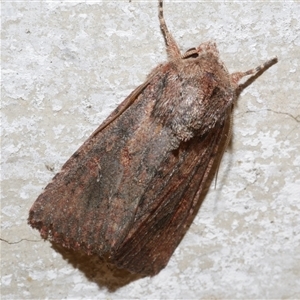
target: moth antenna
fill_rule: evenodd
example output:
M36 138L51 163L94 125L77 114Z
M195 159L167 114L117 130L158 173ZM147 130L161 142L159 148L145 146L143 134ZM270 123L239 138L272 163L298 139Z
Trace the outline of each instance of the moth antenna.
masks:
M265 71L274 64L278 62L278 61L277 57L275 57L269 60L257 67L249 70L245 72L244 73L243 77L244 76L250 75L258 73L262 71L264 72Z
M180 51L175 40L169 31L166 24L163 14L163 0L159 0L159 14L158 14L160 25L161 31L162 31L166 46L166 51L169 59L172 60L180 59L181 57Z
M241 92L241 91L247 87L261 75L270 67L278 62L278 58L274 57L261 65L255 68L249 70L245 72L237 72L230 75L230 79L232 86L236 88L237 97ZM239 81L244 77L249 75L253 75L246 82L239 84Z

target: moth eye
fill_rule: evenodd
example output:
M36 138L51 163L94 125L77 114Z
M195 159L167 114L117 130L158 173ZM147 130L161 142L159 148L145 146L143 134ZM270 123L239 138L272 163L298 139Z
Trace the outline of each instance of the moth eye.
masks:
M198 53L194 52L194 53L189 54L184 58L197 58L198 57Z
M193 48L188 49L182 56L182 59L191 58L197 58L199 55L197 49L193 47Z

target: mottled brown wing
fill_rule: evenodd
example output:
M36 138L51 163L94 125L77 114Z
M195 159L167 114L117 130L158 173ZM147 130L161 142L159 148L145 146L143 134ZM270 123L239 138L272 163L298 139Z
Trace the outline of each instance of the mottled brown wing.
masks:
M93 253L102 254L111 250L114 245L125 237L133 220L136 207L138 201L131 198L136 191L131 194L134 189L123 184L120 189L127 190L127 193L118 192L121 182L131 179L126 177L126 162L123 167L122 152L126 151L125 145L135 138L135 132L149 116L146 111L147 102L143 96L143 90L151 82L151 78L130 94L94 132L63 166L60 172L56 174L30 209L28 223L39 230L43 238L47 238L68 248L83 250L89 254ZM133 114L132 110L141 112Z
M166 266L172 254L181 240L194 217L193 210L200 205L204 198L206 191L205 189L212 179L221 159L226 143L226 138L229 131L231 121L229 113L231 109L229 107L227 117L223 123L219 123L210 133L203 137L196 137L186 143L182 143L177 151L170 152L165 155L161 167L157 169L152 181L149 184L139 202L135 216L135 221L132 225L129 234L112 256L112 258L119 267L127 269L135 273L140 273L148 275L154 275Z
M44 238L50 236L53 241L67 247L101 255L109 253L113 262L131 271L151 275L156 273L165 266L180 240L184 232L183 226L188 222L191 210L199 198L200 187L206 179L215 155L219 150L219 143L223 133L222 120L210 133L175 146L173 133L168 126L163 126L160 120L153 116L154 107L161 99L165 90L165 83L174 79L162 68L162 72L157 72L144 84L131 94L94 133L72 156L38 198L30 210L29 221L32 227L39 229ZM207 82L208 86L202 87L209 95L214 92L216 82Z

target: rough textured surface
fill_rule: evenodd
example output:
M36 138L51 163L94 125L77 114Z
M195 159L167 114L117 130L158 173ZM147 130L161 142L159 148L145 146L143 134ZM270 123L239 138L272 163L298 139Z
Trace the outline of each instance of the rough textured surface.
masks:
M12 2L2 4L2 171L1 244L2 276L1 295L3 299L70 298L209 298L300 298L300 227L299 223L300 167L300 114L299 53L300 39L299 4L291 2L195 3L165 3L165 18L171 32L184 51L207 40L216 41L222 58L230 71L246 70L275 55L279 57L279 63L270 69L241 95L235 114L233 143L225 156L219 171L216 187L212 186L210 192L189 231L164 270L153 278L137 278L112 269L94 258L74 261L72 253L62 251L41 240L37 231L31 230L27 223L28 210L41 191L66 160L121 100L143 81L151 69L166 58L163 41L159 28L156 2L117 2L110 3Z

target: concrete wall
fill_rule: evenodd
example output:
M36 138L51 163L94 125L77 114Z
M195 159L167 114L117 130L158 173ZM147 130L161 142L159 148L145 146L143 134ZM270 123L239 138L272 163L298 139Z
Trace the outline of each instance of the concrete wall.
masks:
M230 72L251 69L277 54L279 62L242 93L235 111L234 132L231 148L226 152L219 171L216 188L212 187L192 226L163 271L153 278L125 278L122 272L115 274L108 268L91 260L74 261L68 251L64 254L41 240L38 232L27 225L28 211L36 198L62 165L116 106L137 86L144 81L151 69L166 59L163 39L159 29L156 1L108 1L66 2L62 1L28 2L7 2L2 2L2 164L1 169L2 221L1 225L2 299L74 299L173 298L192 299L211 298L215 299L234 298L300 298L300 221L299 217L300 173L300 84L299 80L300 50L300 8L297 2L187 2L169 1L165 3L165 18L170 30L183 51L208 40L216 41L222 58Z

